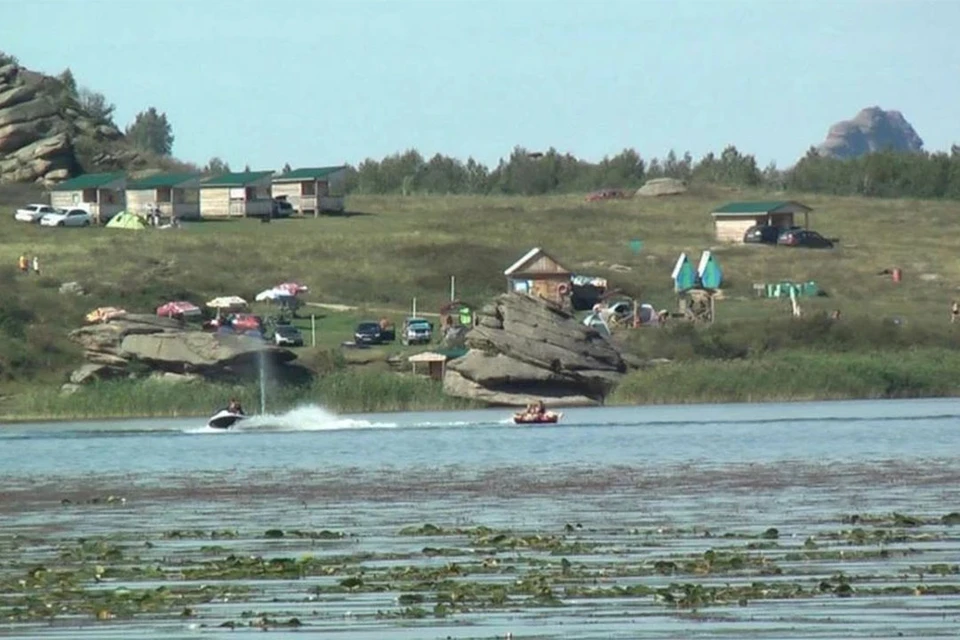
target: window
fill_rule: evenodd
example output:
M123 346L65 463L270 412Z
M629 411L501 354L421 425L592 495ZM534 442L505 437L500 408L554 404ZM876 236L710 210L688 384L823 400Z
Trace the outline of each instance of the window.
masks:
M313 181L302 181L301 184L301 195L306 196L316 196L316 183Z

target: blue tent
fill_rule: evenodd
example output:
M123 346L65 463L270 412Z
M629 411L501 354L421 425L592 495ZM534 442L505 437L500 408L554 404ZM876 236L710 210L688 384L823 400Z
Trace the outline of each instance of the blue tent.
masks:
M709 289L719 289L723 280L723 276L721 268L715 258L710 251L703 251L701 256L697 271L702 287Z
M695 288L697 285L698 276L696 271L690 262L685 253L681 253L676 263L671 276L674 282L674 287L677 292L683 292Z

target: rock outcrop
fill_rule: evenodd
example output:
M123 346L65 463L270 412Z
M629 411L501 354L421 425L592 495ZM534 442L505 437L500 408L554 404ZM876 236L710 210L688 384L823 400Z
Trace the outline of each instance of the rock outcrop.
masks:
M467 355L449 362L444 378L444 390L450 395L482 401L492 405L521 406L539 398L552 406L599 405L628 368L619 351L604 337L552 303L521 293L502 294L478 313L478 324L466 334Z
M635 192L637 196L657 196L680 195L687 192L687 187L682 180L671 178L658 178L649 180Z
M198 375L210 379L233 378L254 376L259 366L259 354L263 353L272 365L283 365L291 362L297 357L293 352L242 336L223 336L184 327L176 320L148 315L128 315L103 323L84 326L71 332L69 338L84 348L86 363L71 374L71 384L82 384L95 380L144 372L144 368L154 374Z
M0 51L0 183L30 183L53 184L83 172L100 171L137 171L148 169L154 160L131 146L122 132L111 122L95 115L85 107L75 88L68 87L61 78L48 76L22 67Z
M836 123L830 128L825 141L816 148L822 156L841 158L853 158L873 152L888 150L907 152L920 152L923 148L923 142L913 127L898 110L887 111L875 106L860 111L853 119Z

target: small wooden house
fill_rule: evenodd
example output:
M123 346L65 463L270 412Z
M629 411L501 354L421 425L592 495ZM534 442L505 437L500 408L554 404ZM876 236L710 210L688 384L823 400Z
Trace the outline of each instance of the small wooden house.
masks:
M516 262L504 271L507 281L508 292L521 292L536 296L561 304L571 290L571 283L572 273L540 248L533 248Z
M198 219L200 215L200 187L201 175L187 173L162 173L130 181L126 187L126 205L128 210L135 213L145 213L158 210L162 216L186 219Z
M721 241L736 243L743 243L744 234L753 225L769 225L782 228L788 228L795 225L795 214L804 214L804 227L808 227L810 207L795 201L752 201L750 202L734 202L728 203L715 210L711 214L714 220L716 238Z
M271 182L273 171L255 171L252 172L229 173L211 177L201 181L199 185L199 195L200 215L204 218L219 218L253 216L269 217L272 211Z
M103 173L85 174L62 182L51 188L51 206L63 209L82 209L88 212L98 224L106 222L125 208L125 191L126 177L121 171L111 173Z
M301 168L274 177L272 181L272 194L274 198L284 197L299 213L306 215L333 212L339 213L344 211L345 203L341 184L346 174L346 166L332 166L334 167Z
M423 352L409 357L407 362L411 363L413 373L417 374L421 372L436 380L442 380L445 372L445 367L448 357L444 354L432 352ZM418 370L417 364L425 365L425 370Z

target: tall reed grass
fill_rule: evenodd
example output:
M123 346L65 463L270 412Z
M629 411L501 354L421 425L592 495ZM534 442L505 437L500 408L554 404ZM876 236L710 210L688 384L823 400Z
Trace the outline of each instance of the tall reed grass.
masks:
M862 353L858 352L835 353L787 351L758 358L730 360L701 360L660 365L631 373L623 380L609 399L610 404L653 404L743 402L845 399L867 399L953 396L960 394L960 354L937 349L917 349L895 352Z
M68 419L193 416L210 414L222 407L232 398L238 398L249 413L259 410L260 392L258 384L232 385L209 383L177 383L147 379L138 380L107 381L84 387L72 394L64 394L53 388L41 388L18 395L9 401L0 418L5 421L48 419ZM300 405L313 403L338 412L368 412L468 408L471 403L444 395L441 384L425 377L372 371L340 370L318 378L311 384L303 386L267 386L266 409L268 413L277 413Z

